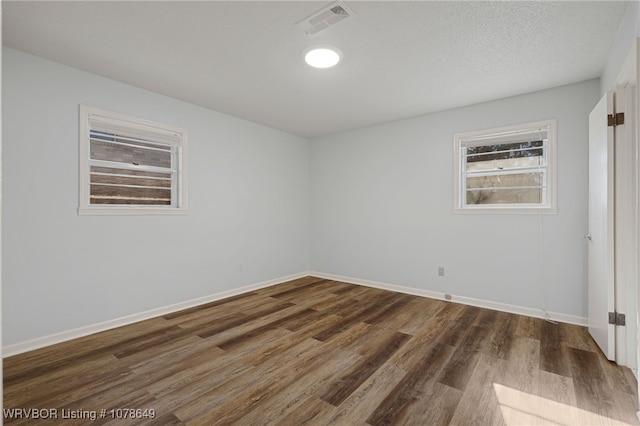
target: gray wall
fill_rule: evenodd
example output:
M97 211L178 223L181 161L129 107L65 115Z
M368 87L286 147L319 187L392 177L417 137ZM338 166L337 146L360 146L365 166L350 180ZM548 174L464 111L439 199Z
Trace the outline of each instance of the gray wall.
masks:
M587 314L586 244L582 236L586 233L588 213L588 116L599 97L599 80L586 82L353 131L313 140L311 147L311 239L310 262L313 271L487 300L583 317ZM556 117L558 125L558 215L453 215L453 133L502 126ZM445 266L445 277L437 277L437 266Z
M308 270L459 295L586 317L586 247L582 238L587 226L587 194L588 114L599 97L598 80L343 133L310 141L5 48L3 52L3 328L5 346ZM189 129L189 216L135 217L78 216L78 106L82 103ZM453 133L550 118L558 118L559 214L548 216L453 215ZM446 267L446 277L437 277L437 266Z
M3 52L3 209L2 226L3 344L8 345L44 336L308 270L308 172L309 144L308 140L228 116L5 48ZM80 103L189 129L189 214L185 216L78 216L78 107Z

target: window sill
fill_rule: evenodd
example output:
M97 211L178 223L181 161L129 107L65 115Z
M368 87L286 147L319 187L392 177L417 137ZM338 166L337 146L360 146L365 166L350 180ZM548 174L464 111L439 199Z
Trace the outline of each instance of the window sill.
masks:
M515 215L553 215L558 214L558 208L540 207L521 207L523 208L515 207L467 207L465 208L454 208L454 214L472 214Z
M117 208L78 208L78 215L83 216L99 216L97 215L106 216L125 216L148 215L188 215L188 209L184 208L142 208L138 207L126 208L119 207Z

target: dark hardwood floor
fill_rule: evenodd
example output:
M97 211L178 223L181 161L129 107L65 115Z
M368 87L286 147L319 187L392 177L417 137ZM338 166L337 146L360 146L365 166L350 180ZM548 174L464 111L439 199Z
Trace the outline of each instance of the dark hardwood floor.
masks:
M584 328L479 308L322 279L308 277L4 359L4 424L127 424L348 425L559 425L636 424L637 383L631 372L606 360ZM57 416L53 419L9 419L18 415Z

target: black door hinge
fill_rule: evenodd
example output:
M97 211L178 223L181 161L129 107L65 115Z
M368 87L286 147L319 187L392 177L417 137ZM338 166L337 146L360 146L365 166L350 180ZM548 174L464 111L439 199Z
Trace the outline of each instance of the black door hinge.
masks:
M620 326L625 326L626 324L626 319L625 314L614 312L609 312L608 315L609 320L609 324Z
M616 126L624 124L624 114L622 111L621 113L609 114L607 117L608 122L608 126Z

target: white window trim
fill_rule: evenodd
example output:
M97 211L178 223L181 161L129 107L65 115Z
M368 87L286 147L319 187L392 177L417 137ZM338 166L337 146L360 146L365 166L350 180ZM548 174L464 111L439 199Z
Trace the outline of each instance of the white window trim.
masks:
M181 128L100 109L85 105L80 105L79 114L79 202L78 215L181 215L188 214L188 184L187 161L188 148L187 139L188 133L186 129ZM181 142L177 146L179 151L178 160L177 206L162 206L94 205L90 205L89 182L90 173L89 158L89 143L90 117L100 117L108 121L119 122L155 133L161 133L177 135Z
M488 129L454 134L454 207L454 214L558 214L557 201L557 119L540 121ZM547 204L533 205L529 204L473 205L465 205L463 198L466 194L462 194L462 162L461 149L462 141L471 138L488 135L549 126L547 153Z

